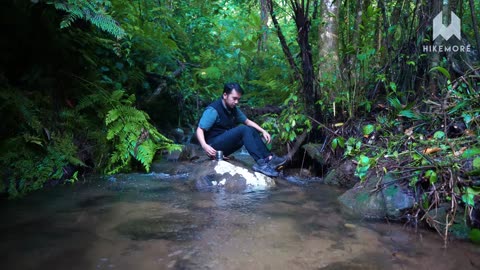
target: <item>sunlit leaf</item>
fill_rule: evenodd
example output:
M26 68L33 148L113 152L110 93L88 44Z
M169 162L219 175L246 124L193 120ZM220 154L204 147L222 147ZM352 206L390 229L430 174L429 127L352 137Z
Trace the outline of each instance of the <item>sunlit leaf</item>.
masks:
M389 104L394 108L397 110L399 110L403 109L403 106L402 105L397 97L391 98L393 97L389 97L388 100Z
M332 148L334 151L337 147L338 143L338 138L336 138L332 140Z
M363 128L363 135L369 135L374 132L374 125L370 124L369 125L365 125Z
M340 138L337 138L339 146L343 148L345 147L345 139L342 137L338 137Z
M451 77L450 73L445 68L438 66L437 67L433 67L429 72L435 71L439 71L441 73L448 79L452 78Z
M471 148L473 149L469 149L465 150L463 154L462 153L462 158L470 158L476 155L479 155L480 153L480 148Z
M432 170L428 170L425 174L425 175L429 180L430 184L432 185L436 183L438 178L436 172Z
M390 82L390 84L389 85L393 92L394 91L395 92L397 88L397 86L394 82Z
M470 123L473 119L472 115L465 113L462 114L462 115L465 125L466 123L467 128L471 127L470 126Z
M363 166L365 166L365 165L369 164L370 160L369 157L362 155L361 155L359 159L359 164Z
M412 119L420 120L422 117L414 112L410 110L403 110L398 113L399 116L402 116Z
M475 169L479 169L480 167L480 157L476 157L473 162L473 166Z
M465 194L462 195L462 201L468 205L473 206L474 206L475 202L474 201L475 196L479 195L480 194L480 190L469 187L468 186L465 190Z
M436 131L433 136L435 139L443 139L445 137L445 133L442 131Z

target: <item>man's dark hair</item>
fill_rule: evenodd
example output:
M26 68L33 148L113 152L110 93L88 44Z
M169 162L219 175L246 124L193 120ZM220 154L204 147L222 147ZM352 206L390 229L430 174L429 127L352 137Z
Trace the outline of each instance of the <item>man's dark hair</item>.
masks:
M224 86L224 91L222 92L228 95L234 90L240 94L243 94L243 89L241 87L238 83L226 83Z

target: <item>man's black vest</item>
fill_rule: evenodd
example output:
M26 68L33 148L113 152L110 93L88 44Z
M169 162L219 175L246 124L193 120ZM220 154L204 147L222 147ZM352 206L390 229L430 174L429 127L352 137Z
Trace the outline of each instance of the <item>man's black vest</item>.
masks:
M211 139L217 136L222 134L226 131L235 127L238 123L236 115L236 108L233 109L225 108L223 104L222 99L218 99L210 104L209 106L213 107L217 111L219 118L219 122L215 122L215 123L205 134L205 138L207 142Z

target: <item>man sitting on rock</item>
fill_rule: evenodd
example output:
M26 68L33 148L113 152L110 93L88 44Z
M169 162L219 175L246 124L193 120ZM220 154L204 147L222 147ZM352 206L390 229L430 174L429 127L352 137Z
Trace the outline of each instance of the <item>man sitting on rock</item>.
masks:
M260 132L267 143L271 142L271 135L257 124L246 117L244 113L236 106L244 92L238 83L228 83L224 85L224 89L222 97L209 105L203 113L196 131L197 138L200 144L209 157L215 157L217 150L223 151L224 155L227 156L238 150L244 145L248 152L256 162L253 166L253 170L264 174L268 176L278 176L278 169L287 162L286 158L276 156L269 151L259 134Z

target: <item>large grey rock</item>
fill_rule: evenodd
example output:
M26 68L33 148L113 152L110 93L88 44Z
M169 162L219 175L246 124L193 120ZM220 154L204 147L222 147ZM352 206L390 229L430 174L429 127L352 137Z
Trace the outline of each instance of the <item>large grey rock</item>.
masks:
M438 207L434 208L427 212L424 218L428 226L434 229L442 235L445 233L446 224L447 220L447 213L450 213L451 207L451 203L441 203ZM462 206L458 206L459 208L456 213L453 222L449 228L449 235L455 238L460 239L469 239L469 234L470 229L469 227L464 219L466 217L462 214L465 211ZM449 219L453 218L449 216ZM447 221L451 223L451 220Z
M271 188L275 186L275 181L271 178L260 173L251 171L243 167L224 161L207 161L209 160L199 163L189 177L189 179L193 185L197 190L213 190L224 189L225 191L235 193L256 190L263 190Z
M177 162L180 161L190 161L198 159L202 156L205 156L205 154L200 146L196 144L184 144L186 145L182 145L182 149L180 150L176 150L171 152L167 152L163 153L163 158L169 161Z
M302 146L302 148L307 152L308 156L312 158L314 160L319 164L321 165L325 165L325 162L324 155L321 150L323 146L322 144L317 144L309 143Z
M397 220L402 218L405 211L412 208L415 203L415 199L413 191L407 186L403 186L396 182L395 177L391 174L386 174L381 180L376 176L370 176L362 183L358 183L351 189L347 191L339 197L339 200L343 206L355 215L363 218L376 219L381 219L388 218L393 220Z
M356 166L351 160L347 160L339 165L339 166L330 170L327 175L324 179L324 183L327 184L345 188L351 188L361 180L354 175Z

